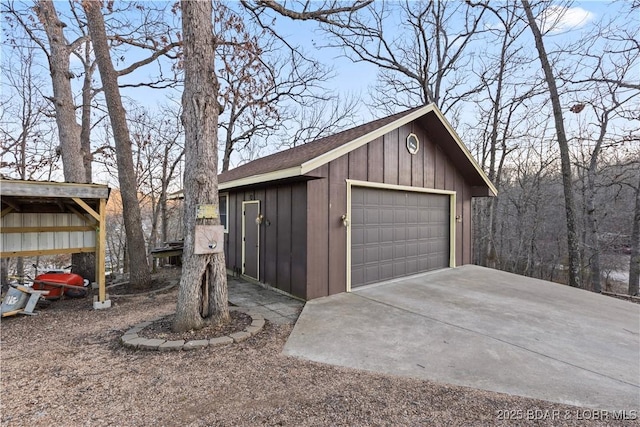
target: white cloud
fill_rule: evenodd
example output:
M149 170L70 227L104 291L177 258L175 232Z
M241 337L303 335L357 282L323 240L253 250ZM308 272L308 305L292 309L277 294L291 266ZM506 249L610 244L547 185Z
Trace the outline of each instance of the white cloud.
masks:
M539 18L539 24L542 32L548 32L557 33L577 29L587 24L595 18L595 14L580 7L573 7L569 8L560 6L551 6L543 12Z

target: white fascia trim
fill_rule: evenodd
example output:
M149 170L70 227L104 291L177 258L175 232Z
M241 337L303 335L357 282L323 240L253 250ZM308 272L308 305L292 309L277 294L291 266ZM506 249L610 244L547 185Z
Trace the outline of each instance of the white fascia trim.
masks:
M222 183L217 186L220 191L242 186L262 183L275 180L288 178L302 175L300 166L295 166L295 167L263 174L255 175L235 180Z
M456 142L458 146L462 151L471 163L481 177L489 188L495 197L498 192L496 188L485 173L481 168L461 139L448 121L439 109L435 108L434 107L433 111L439 119L445 126L446 129Z
M428 193L433 194L452 195L456 194L456 191L450 190L445 190L423 187L418 187L383 183L368 181L362 181L358 180L346 179L347 186L353 186L375 188L381 189L396 190L412 192Z
M354 140L340 146L332 150L306 162L301 165L301 174L305 174L346 154L372 141L381 136L430 112L435 110L435 104L429 104L399 119L377 129Z
M308 161L299 166L264 174L254 175L236 180L223 183L218 186L219 190L224 190L241 186L256 184L303 175L348 153L380 137L389 132L423 116L430 112L434 112L438 118L444 125L446 129L493 194L497 195L498 191L481 168L453 128L438 108L432 103L421 108L399 119L319 156Z

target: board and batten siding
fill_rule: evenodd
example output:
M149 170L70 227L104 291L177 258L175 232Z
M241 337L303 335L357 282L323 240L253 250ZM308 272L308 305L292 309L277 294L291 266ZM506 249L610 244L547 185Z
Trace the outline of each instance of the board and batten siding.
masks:
M462 175L425 129L416 122L410 122L314 170L306 175L318 178L307 182L307 219L306 238L308 242L306 266L307 278L307 300L346 291L347 265L346 228L340 219L347 211L346 179L454 191L456 192L456 215L460 218L455 224L455 254L456 266L471 263L471 219L471 188ZM406 138L411 133L416 134L420 141L420 148L417 154L411 155L406 148Z
M260 200L260 212L264 217L259 229L259 281L304 299L307 298L305 285L306 281L307 253L306 235L307 217L307 187L305 182L275 185L266 187L238 190L229 190L228 195L229 210L228 225L228 233L225 237L225 258L228 269L242 270L242 201Z

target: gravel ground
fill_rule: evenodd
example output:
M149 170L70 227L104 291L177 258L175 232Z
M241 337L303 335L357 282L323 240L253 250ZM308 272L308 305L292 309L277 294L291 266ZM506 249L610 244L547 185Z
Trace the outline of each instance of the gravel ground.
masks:
M263 425L308 426L411 426L551 425L555 426L612 425L611 417L580 408L460 387L341 368L282 356L281 350L291 330L291 326L279 326L268 323L263 331L243 343L186 352L150 352L126 349L119 345L118 338L132 325L158 316L171 314L175 310L176 288L167 293L118 299L110 310L93 311L89 299L57 301L34 317L19 316L3 319L0 352L1 395L1 425L6 426L254 426ZM625 421L614 425L640 425L639 421ZM596 415L606 419L600 421L586 420Z

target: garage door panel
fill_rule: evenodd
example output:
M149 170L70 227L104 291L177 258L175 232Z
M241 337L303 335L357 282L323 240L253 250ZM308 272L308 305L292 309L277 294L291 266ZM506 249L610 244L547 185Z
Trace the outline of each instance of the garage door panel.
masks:
M380 241L380 230L376 228L372 227L370 227L366 229L365 228L364 233L365 233L364 244L367 245Z
M352 227L351 233L352 243L355 246L364 244L365 234L365 229L362 227Z
M407 206L414 207L420 206L419 205L419 198L417 193L406 193L407 195Z
M402 261L402 259L406 258L406 245L403 243L396 243L394 245L393 258L397 260L398 260L398 262Z
M407 275L406 262L404 263L395 263L394 265L394 269L393 276L396 277L401 277Z
M390 262L384 262L380 263L379 268L379 274L380 280L388 280L393 278L394 277L393 270L393 262L388 261ZM374 279L376 281L380 281L375 279Z
M365 254L364 263L366 264L373 263L381 260L380 257L381 248L375 247L365 247L364 250L364 256Z
M366 204L371 205L381 205L385 203L380 199L381 195L379 193L373 192L368 192L366 196L365 197Z
M385 244L381 244L379 248L379 256L380 256L379 260L382 261L392 261L394 258L394 247L393 243L387 243Z
M382 224L389 225L393 225L394 223L394 209L390 207L388 208L380 208L380 216L379 223ZM368 208L372 209L376 209L375 205L372 205Z
M377 280L375 278L380 276L379 271L379 267L376 263L376 265L366 265L364 269L365 282L371 283L375 280Z
M406 206L404 207L396 207L394 211L394 224L405 224L407 220L406 215Z
M382 243L389 243L394 241L394 236L395 230L394 226L390 225L386 226L382 226L380 229L380 235L379 242Z
M367 224L379 224L380 222L380 217L379 219L380 214L379 211L369 209L364 212L364 223Z
M353 192L352 191L351 196L352 205L356 206L362 206L365 202L366 199L364 198L368 196L368 193L360 192Z
M418 265L418 258L416 257L410 257L412 258L407 258L406 262L407 274L412 274L416 273L420 271Z
M428 238L429 239L431 235L430 234L429 228L425 227L418 227L418 231L417 236L418 234L418 238L421 242L425 242Z
M352 223L357 224L361 224L368 223L369 221L365 219L365 212L367 212L363 209L358 209L356 210L352 210L351 215L352 219Z
M407 224L417 224L418 222L418 210L414 207L412 207L406 211L406 220Z
M363 265L364 263L364 247L353 247L351 252L352 264L355 265Z
M420 228L416 225L412 224L407 224L406 231L406 240L409 241L414 241L418 239L419 232Z
M365 282L364 266L359 266L361 267L356 267L352 268L351 275L351 280L356 283L361 283Z
M391 192L378 192L379 195L380 193L380 205L387 206L394 206L396 203L396 194Z
M416 273L447 267L449 263L450 203L450 196L446 195L371 188L353 187L351 200L352 224L351 286L355 287Z
M394 235L394 241L402 241L404 242L407 238L407 232L406 228L398 226L400 224L396 224L393 235Z
M409 257L417 257L419 253L418 250L418 243L414 241L412 242L408 242L406 245L406 256Z
M429 269L434 269L441 268L440 265L441 265L443 260L441 256L435 254L429 256Z

